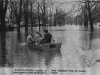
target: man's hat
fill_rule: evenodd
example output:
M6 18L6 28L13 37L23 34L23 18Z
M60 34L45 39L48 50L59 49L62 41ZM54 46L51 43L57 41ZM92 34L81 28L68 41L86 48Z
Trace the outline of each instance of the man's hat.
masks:
M48 30L46 29L42 30L45 32L48 32Z

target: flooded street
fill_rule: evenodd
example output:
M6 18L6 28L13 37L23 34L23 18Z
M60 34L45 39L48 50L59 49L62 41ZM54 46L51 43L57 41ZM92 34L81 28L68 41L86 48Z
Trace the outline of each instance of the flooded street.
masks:
M20 33L15 32L17 31L11 32L6 32L5 35L0 34L0 67L4 67L6 68L1 68L0 71L2 71L0 75L14 75L13 73L12 73L15 68L19 68L30 69L28 68L35 69L43 69L47 70L47 73L43 75L99 75L100 65L100 28L99 26L95 26L94 29L94 31L90 31L90 29L88 28L83 28L85 27L70 25L72 26L65 25L67 26L59 27L49 27L48 29L49 31L53 36L56 40L56 42L61 42L62 44L60 51L51 51L47 52L30 49L27 46L21 45L20 44L24 43L26 40L24 29L25 28L22 28ZM50 70L53 70L51 69L56 70L74 70L80 71L84 70L86 72L58 72L58 74L49 74ZM34 32L38 31L39 30L34 28ZM27 74L25 75L29 75L31 74ZM24 75L22 74L21 74L19 75ZM14 74L16 75L18 74ZM39 75L41 75L40 73ZM42 34L42 31L41 32Z

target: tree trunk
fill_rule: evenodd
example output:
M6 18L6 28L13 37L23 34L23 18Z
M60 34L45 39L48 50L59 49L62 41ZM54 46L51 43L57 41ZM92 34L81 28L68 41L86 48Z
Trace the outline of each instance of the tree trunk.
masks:
M44 0L43 7L44 11L43 12L43 21L45 27L46 25L46 15L45 11L46 9L45 4L45 0Z
M40 17L39 6L39 2L38 4L38 18L39 28L39 32L40 30Z
M26 1L25 12L25 32L28 32L28 1Z
M52 24L52 17L51 6L50 9L50 16L49 21L48 22L50 27Z
M94 29L93 24L93 22L91 14L91 10L90 5L88 0L88 8L89 18L91 29L92 31Z
M28 18L26 13L25 22L25 30L27 33L28 29Z
M17 26L17 31L20 32L20 24L22 17L22 0L20 0L19 7L19 13L18 10L16 9L17 7L14 8L13 6L14 9L14 13L17 21L18 28Z
M5 0L1 0L0 3L0 14L1 26L1 30L2 32L6 31L5 22L5 17L7 9L8 1L8 0L3 1Z
M84 26L87 27L88 27L88 19L87 8L88 6L86 1L85 3L85 7L84 18Z
M85 12L84 15L84 26L87 27L88 27L88 21L87 12Z
M5 22L5 16L4 14L1 18L1 30L2 32L6 31L6 28L5 25L6 27Z
M17 24L18 24L18 28L17 31L20 32L20 21L18 21Z
M40 15L38 15L39 27L39 32L40 30Z
M33 28L32 24L33 26L33 22L32 17L33 19L32 10L32 2L31 5L31 32L33 32L32 26Z
M76 27L77 25L77 16L76 18Z
M57 10L56 8L55 18L54 23L55 25L54 26L58 25L57 24Z

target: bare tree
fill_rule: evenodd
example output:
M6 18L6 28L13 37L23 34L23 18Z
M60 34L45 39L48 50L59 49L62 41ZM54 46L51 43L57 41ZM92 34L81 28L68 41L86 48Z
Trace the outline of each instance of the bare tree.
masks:
M29 17L31 21L31 32L33 32L32 26L33 27L34 24L36 19L33 18L36 17L37 15L36 16L34 11L35 11L34 6L36 2L36 0L29 0L29 5L28 5L29 10L28 11L29 11ZM30 16L30 15L32 15ZM35 16L34 16L35 15Z
M40 14L41 14L40 10L42 10L41 5L42 4L38 1L37 0L35 5L37 16L39 28L39 32L40 30L40 25L41 19L39 18L41 18Z
M39 11L37 12L40 12L42 15L42 20L43 26L46 26L48 18L48 7L50 7L50 0L43 0L39 1L36 1L39 3L37 5L39 6L37 7ZM39 18L39 17L38 16L38 18Z
M84 26L88 26L88 22L90 25L92 31L94 29L93 25L93 21L92 12L96 6L97 6L100 1L96 0L82 0L78 1L73 1L78 3L81 4L80 8L76 9L74 12L74 14L77 10L79 14L80 13L81 16L85 16L84 17ZM72 12L71 11L71 13L72 13ZM84 15L82 15L82 14L83 14Z
M29 1L27 0L25 0L24 3L24 13L25 25L25 31L28 32L28 14L29 10L28 9L29 5Z
M6 27L5 26L5 19L7 8L8 4L8 0L0 0L0 15L1 27L1 31L5 31Z
M23 9L22 11L23 4L23 0L11 0L11 4L13 9L13 11L15 15L18 26L18 29L16 30L20 31L20 25L22 17L22 13Z

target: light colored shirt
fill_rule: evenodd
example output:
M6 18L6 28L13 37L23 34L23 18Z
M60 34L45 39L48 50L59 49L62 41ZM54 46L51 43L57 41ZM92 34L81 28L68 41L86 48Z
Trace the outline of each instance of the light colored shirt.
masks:
M42 36L41 38L37 33L34 38L35 44L40 44L38 43L42 40Z
M27 38L27 43L33 43L33 39L31 35L28 35Z

